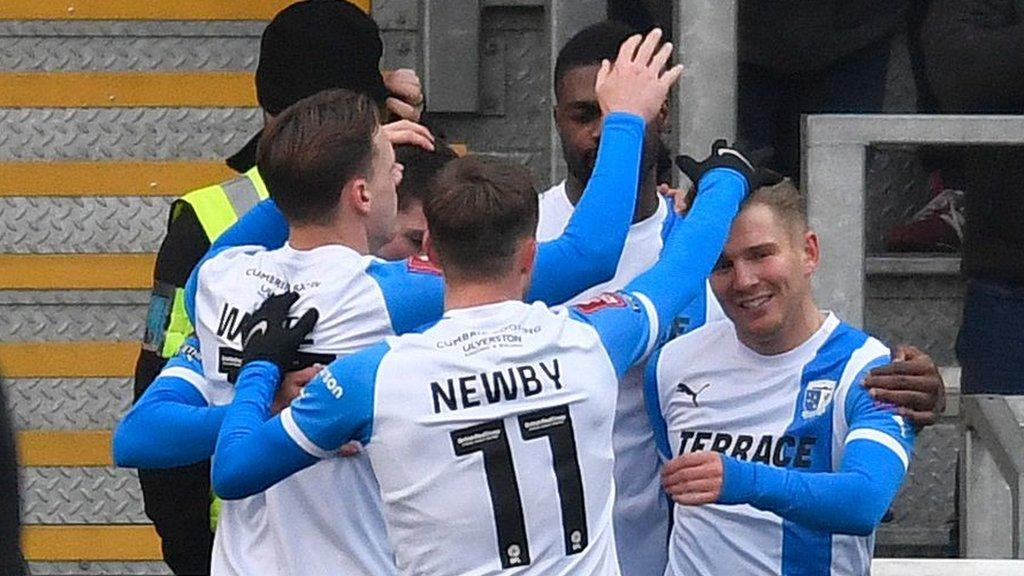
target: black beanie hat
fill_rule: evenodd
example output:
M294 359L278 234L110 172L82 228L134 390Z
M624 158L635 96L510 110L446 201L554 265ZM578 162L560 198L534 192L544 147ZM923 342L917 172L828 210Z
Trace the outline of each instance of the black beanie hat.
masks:
M258 101L266 112L274 116L295 102L325 89L344 88L363 93L383 105L388 95L379 68L383 47L378 27L374 21L357 6L342 0L305 0L291 5L279 12L266 28L262 36L259 62L255 78Z

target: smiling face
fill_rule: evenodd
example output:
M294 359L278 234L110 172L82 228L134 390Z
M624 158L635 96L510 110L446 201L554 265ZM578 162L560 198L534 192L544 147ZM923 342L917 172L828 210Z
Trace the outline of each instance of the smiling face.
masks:
M818 263L819 251L816 235L801 225L787 222L770 206L755 202L746 205L734 221L726 246L710 278L711 287L727 315L735 325L740 341L761 354L776 354L795 348L817 330L819 314L811 295L811 278Z

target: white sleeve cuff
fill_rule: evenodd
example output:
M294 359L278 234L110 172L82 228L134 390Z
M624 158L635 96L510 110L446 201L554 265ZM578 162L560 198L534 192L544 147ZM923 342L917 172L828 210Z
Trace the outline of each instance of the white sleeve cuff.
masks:
M295 421L292 412L291 407L287 407L280 414L283 427L286 432L296 443L301 448L309 454L320 459L324 459L332 457L333 453L322 449L311 440L306 435L299 427Z
M868 428L859 428L850 432L846 437L845 444L849 444L852 440L867 440L876 442L884 446L893 452L901 460L905 472L909 465L909 457L903 445L897 440L891 436L880 430Z

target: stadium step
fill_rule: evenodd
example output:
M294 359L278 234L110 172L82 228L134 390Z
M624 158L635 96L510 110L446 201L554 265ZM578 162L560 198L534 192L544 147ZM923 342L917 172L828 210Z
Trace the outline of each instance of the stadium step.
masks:
M0 155L0 362L19 433L25 525L22 541L31 572L43 574L167 574L156 533L144 515L135 471L112 468L109 432L132 398L131 377L141 338L155 251L162 237L171 200L186 191L231 176L222 159L242 146L261 124L252 79L263 23L293 0L200 0L193 2L110 0L67 0L63 2L8 0L0 3Z

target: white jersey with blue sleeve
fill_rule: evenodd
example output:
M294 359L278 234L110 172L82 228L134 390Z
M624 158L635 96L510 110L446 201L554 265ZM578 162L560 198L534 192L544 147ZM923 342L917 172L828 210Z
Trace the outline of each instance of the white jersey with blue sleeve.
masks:
M296 444L315 457L325 457L353 438L363 443L381 487L388 529L401 573L431 575L494 574L619 575L612 528L613 487L611 433L617 382L621 369L593 328L578 320L578 313L515 302L505 302L447 312L443 320L419 333L391 339L363 353L336 361L321 373L281 415L282 426Z
M662 576L667 560L667 535L670 529L670 503L664 496L660 481L660 459L655 448L653 432L644 405L643 368L634 368L624 376L617 392L613 442L617 493L614 514L615 529L619 559L624 574L636 576ZM568 304L584 303L604 293L620 290L657 262L668 230L680 220L664 199L659 199L658 207L653 215L631 226L613 279L576 295ZM541 194L537 235L539 242L557 238L564 230L575 209L568 197L564 181ZM673 333L683 333L709 322L725 318L721 307L707 285L704 291L674 320Z
M203 262L196 275L193 312L207 383L206 395L212 405L229 404L234 396L233 378L240 365L242 321L269 295L291 290L301 294L295 306L298 315L315 307L321 316L301 350L309 362L329 363L334 357L349 355L399 331L407 331L442 313L443 283L437 271L416 260L388 263L362 256L343 245L330 245L302 252L287 246L273 251L251 246L228 248ZM349 457L332 457L253 497L223 503L214 547L213 570L214 575L333 573L376 575L395 573L393 556L387 544L379 491L365 454ZM345 486L346 490L324 490L324 486Z
M685 223L670 235L659 263L628 285L626 293L608 294L565 313L514 301L450 311L442 321L420 333L387 340L384 345L337 361L305 388L301 396L277 418L266 421L265 413L279 376L276 365L255 361L240 372L238 395L222 425L213 472L214 486L233 499L256 493L327 456L350 439L364 441L380 486L399 570L421 574L496 574L509 568L537 574L619 574L612 529L613 485L612 419L616 388L622 375L669 334L673 318L705 288L705 279L717 258L748 185L743 175L727 169L710 171L701 181L706 190ZM561 523L551 523L551 504L558 500Z
M667 458L694 451L715 451L723 454L724 482L719 505L675 506L668 575L750 574L803 574L862 575L869 574L875 524L890 504L906 470L913 447L914 430L888 407L876 405L860 382L869 369L888 362L889 352L883 344L829 314L815 334L794 350L773 356L762 356L740 343L731 322L714 322L669 342L653 356L648 368L647 393L660 448Z

